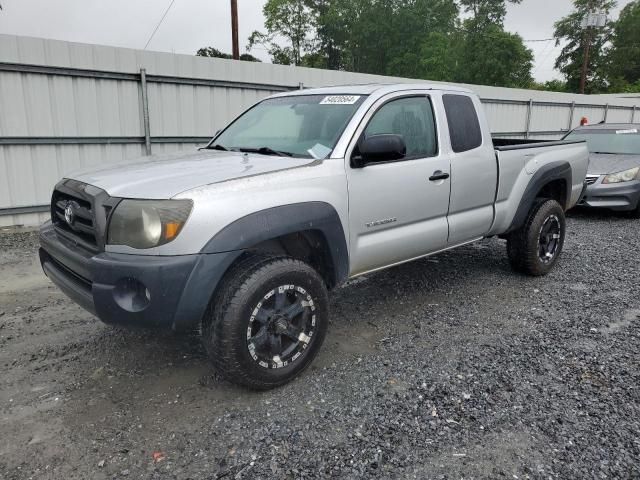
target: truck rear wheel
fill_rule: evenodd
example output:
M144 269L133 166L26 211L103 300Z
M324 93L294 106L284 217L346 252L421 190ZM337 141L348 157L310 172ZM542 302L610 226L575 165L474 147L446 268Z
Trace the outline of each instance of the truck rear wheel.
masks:
M512 267L516 271L533 276L540 276L548 274L558 260L562 250L565 236L566 222L563 207L555 200L542 200L535 204L530 213L524 226L520 229L511 233L507 239L507 247L508 257Z
M312 361L318 352L326 335L328 324L328 293L322 278L312 267L301 261L286 257L251 256L238 264L225 278L213 300L204 322L203 335L204 344L216 370L230 381L253 389L264 390L285 384L302 372Z

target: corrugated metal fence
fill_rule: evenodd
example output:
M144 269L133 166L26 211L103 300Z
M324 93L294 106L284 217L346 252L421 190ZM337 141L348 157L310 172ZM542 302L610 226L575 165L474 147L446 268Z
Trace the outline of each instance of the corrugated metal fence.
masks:
M74 169L119 162L148 154L159 154L197 146L206 142L214 131L221 127L241 111L265 96L281 91L326 85L381 82L412 82L407 79L196 57L12 36L0 35L0 225L33 224L45 219L51 189L57 180ZM495 136L556 139L586 116L592 121L628 122L640 117L632 100L594 97L479 86L469 86L481 96Z

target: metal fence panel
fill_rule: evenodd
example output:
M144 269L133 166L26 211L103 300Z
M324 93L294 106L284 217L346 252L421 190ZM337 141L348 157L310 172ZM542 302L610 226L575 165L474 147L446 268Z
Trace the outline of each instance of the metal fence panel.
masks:
M489 124L493 132L510 132L515 131L520 133L526 131L526 126L527 104L523 103L498 103L485 100L483 103Z
M545 105L535 105L532 112L531 129L533 131L559 131L566 130L568 126L570 112L570 108L567 104L555 105L543 104Z
M0 35L0 225L40 222L47 213L33 213L46 208L52 187L61 177L76 169L134 160L149 151L158 154L194 149L239 113L260 99L273 93L304 87L365 83L420 82L409 79L180 55L5 35ZM558 138L571 126L576 126L583 115L593 122L603 120L606 109L608 121L630 121L638 99L575 95L481 86L467 86L481 96L492 131L505 137ZM635 112L635 119L640 122L640 112ZM576 104L572 114L571 102Z

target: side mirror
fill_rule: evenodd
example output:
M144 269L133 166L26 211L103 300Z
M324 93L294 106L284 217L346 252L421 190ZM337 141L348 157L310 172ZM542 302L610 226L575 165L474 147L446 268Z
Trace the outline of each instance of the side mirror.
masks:
M361 168L371 163L376 163L397 160L406 157L406 145L402 136L394 134L379 134L367 137L361 140L358 145L358 153L352 159L352 166L356 168Z

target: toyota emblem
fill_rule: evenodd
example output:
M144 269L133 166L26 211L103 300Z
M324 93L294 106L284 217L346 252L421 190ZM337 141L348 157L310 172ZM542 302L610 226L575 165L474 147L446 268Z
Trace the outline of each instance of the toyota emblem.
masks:
M67 203L66 208L65 206L64 214L65 220L69 226L72 226L75 217L74 210L72 203Z

